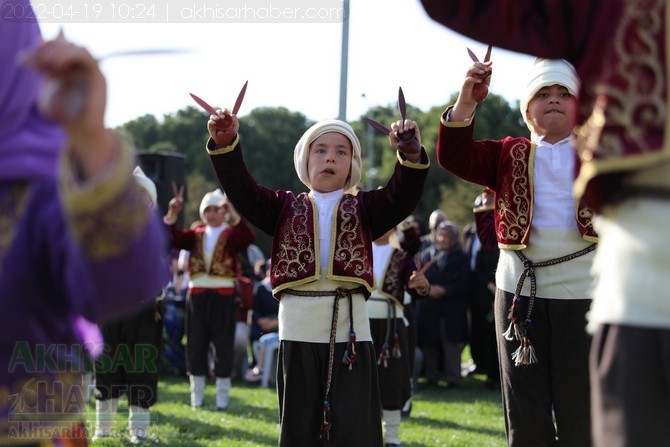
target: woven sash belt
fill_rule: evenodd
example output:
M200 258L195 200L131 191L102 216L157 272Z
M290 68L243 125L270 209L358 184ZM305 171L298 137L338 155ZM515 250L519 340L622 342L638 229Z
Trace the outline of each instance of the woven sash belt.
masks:
M536 283L535 270L536 268L554 265L571 260L584 255L594 250L597 244L593 244L585 248L576 252L557 258L534 263L527 258L519 251L514 251L525 267L518 280L513 301L508 316L510 324L507 330L503 335L508 341L517 340L521 343L519 347L512 355L512 359L515 361L515 366L537 363L537 359L531 337L532 337L533 323L531 317L536 295ZM527 312L524 319L520 314L521 293L526 277L530 278L531 286Z
M380 351L377 361L377 365L381 365L386 368L388 367L388 361L390 357L397 359L401 358L402 356L397 329L397 323L396 302L389 298L376 298L370 297L371 301L385 302L387 305L386 332L385 338ZM393 330L393 348L390 349L391 330Z
M308 291L289 289L285 290L284 293L296 296L308 297L323 296L334 296L334 300L329 345L329 360L326 387L324 393L323 418L320 433L320 437L322 441L330 441L331 416L330 407L330 394L332 382L334 359L334 355L337 327L339 307L339 300L342 298L348 298L350 317L350 328L349 339L341 363L347 365L349 370L353 370L356 360L356 335L354 329L353 302L352 294L364 294L367 289L361 286L354 289L338 288L334 291Z

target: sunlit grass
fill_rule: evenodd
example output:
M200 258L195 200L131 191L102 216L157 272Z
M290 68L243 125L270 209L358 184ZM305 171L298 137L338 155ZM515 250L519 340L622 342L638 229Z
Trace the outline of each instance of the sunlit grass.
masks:
M229 447L276 446L279 432L276 394L274 388L269 389L234 381L229 408L226 412L215 411L214 383L207 383L204 408L194 411L189 406L189 387L187 377L166 377L162 378L159 384L159 401L152 408L152 420L147 445L184 446L222 446ZM411 417L402 420L401 429L401 439L405 447L437 447L441 446L460 447L505 447L504 430L499 390L492 391L484 387L483 376L467 376L459 388L451 390L441 386L427 389L422 382L415 397ZM127 406L122 397L115 429L118 434L115 438L105 438L92 443L94 447L128 445L127 426ZM94 401L89 404L89 430L92 435L94 422Z

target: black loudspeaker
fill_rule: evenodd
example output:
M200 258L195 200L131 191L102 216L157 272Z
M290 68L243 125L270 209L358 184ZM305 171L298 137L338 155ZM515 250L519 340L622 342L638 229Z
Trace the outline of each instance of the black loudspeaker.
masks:
M139 165L146 175L156 184L158 207L162 216L166 214L170 200L174 197L173 186L173 181L179 189L183 184L184 190L184 205L187 200L186 175L185 155L175 152L139 152L137 155ZM183 228L183 219L184 212L182 211L178 217L177 224L179 228Z

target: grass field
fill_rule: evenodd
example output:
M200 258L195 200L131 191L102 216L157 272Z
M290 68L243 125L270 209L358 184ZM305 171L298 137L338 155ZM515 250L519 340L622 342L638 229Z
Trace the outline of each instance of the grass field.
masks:
M276 393L274 388L264 388L239 381L233 383L230 406L226 412L214 411L214 383L207 384L205 400L205 408L195 411L189 407L189 389L187 377L174 377L166 376L159 383L159 402L152 407L152 423L146 445L183 446L223 446L227 447L276 446L278 437L278 418ZM402 420L400 435L404 447L502 447L506 445L499 390L493 391L485 388L482 376L472 375L465 378L459 388L449 390L444 387L422 388L418 389L410 417ZM115 438L104 438L90 444L95 447L129 445L127 433L127 405L122 398L115 428L118 434ZM89 403L89 432L93 433L94 413L94 402Z

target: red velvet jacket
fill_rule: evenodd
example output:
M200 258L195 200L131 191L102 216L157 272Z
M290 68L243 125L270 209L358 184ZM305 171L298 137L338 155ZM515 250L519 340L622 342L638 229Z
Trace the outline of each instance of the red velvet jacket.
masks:
M245 166L242 155L241 144L239 138L228 148L216 149L212 140L208 141L208 148L213 166L223 190L239 212L252 223L273 237L271 260L271 281L275 297L280 298L282 290L318 280L320 276L320 255L318 249L318 220L315 206L307 193L296 195L290 191L272 190L256 183ZM340 199L335 211L328 279L359 283L366 287L368 297L373 285L372 260L372 242L399 223L414 210L421 197L429 166L428 157L422 148L422 165L399 160L396 164L394 174L385 187L372 191L360 192L355 196L346 194Z
M189 229L180 230L174 225L170 226L173 248L189 250L191 253L189 259L190 276L194 278L203 274L219 277L232 278L237 279L240 269L237 259L237 253L246 249L249 244L254 242L255 236L252 230L244 220L240 220L240 222L223 230L218 239L212 257L209 270L206 269L203 249L204 245L205 227L201 226L193 230Z
M474 118L470 122L465 123L441 121L438 137L437 151L438 163L448 171L462 179L488 187L496 191L495 208L495 228L499 247L505 249L522 250L528 245L530 237L530 227L533 215L534 191L533 164L536 145L526 138L514 138L510 137L500 140L473 140ZM598 237L592 226L593 211L581 203L575 207L575 216L580 233L584 239L596 242Z
M577 148L583 163L575 186L577 194L596 210L613 198L621 186L622 175L629 171L652 166L670 159L669 131L670 127L668 71L668 52L670 12L666 0L650 0L643 2L632 0L538 0L530 1L508 0L481 0L475 3L459 0L421 0L427 13L435 20L460 33L488 44L545 58L564 58L575 66L582 83L579 99Z
M392 299L397 307L404 308L404 292L406 291L412 295L412 297L417 298L421 296L416 289L408 289L407 285L412 274L416 269L416 264L412 256L406 251L396 248L392 253L385 271L382 284L378 286L379 293L387 298Z

